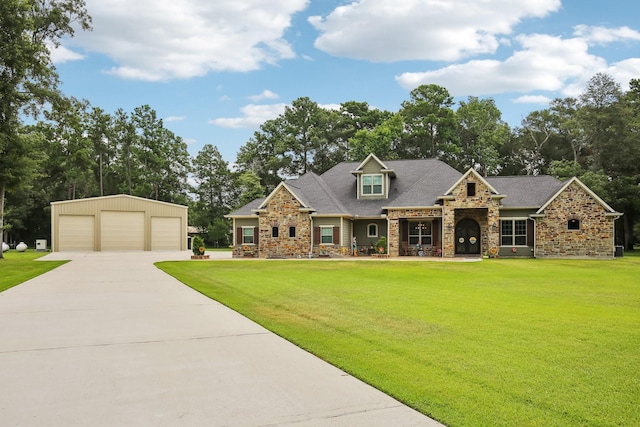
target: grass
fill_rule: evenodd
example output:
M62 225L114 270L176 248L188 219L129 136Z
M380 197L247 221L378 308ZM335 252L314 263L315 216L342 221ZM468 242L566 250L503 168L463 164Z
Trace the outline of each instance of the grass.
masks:
M429 416L451 426L640 426L640 256L627 256L612 261L570 260L487 260L477 263L389 262L258 261L174 262L158 263L160 268L192 287L243 314L289 340Z
M47 272L65 263L67 261L44 261L34 262L34 260L47 254L44 252L37 252L28 250L24 252L8 251L3 254L4 259L0 259L0 292Z

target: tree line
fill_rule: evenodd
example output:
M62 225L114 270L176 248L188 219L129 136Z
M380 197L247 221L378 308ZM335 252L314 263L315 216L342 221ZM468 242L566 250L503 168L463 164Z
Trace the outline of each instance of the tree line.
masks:
M426 84L413 90L395 113L370 107L367 102L346 101L336 109L325 109L307 97L296 98L276 119L267 120L239 150L233 169L213 144L206 144L195 156L191 156L183 139L167 129L153 108L145 104L128 113L120 109L110 114L86 101L67 97L58 91L58 79L46 43L57 43L61 37L73 35L73 22L81 23L80 28L90 29L90 21L83 0L51 0L47 2L6 0L0 3L0 183L0 226L17 240L28 241L50 235L50 201L116 194L127 194L190 206L190 223L206 236L207 245L228 245L230 225L223 216L255 198L266 195L283 180L310 172L321 174L341 161L361 161L371 152L383 159L438 158L462 172L472 167L485 176L550 174L562 179L578 176L624 216L620 223L618 241L631 250L640 216L640 80L634 79L625 93L608 74L595 74L579 97L553 100L547 108L530 113L518 127L510 128L492 98L470 97L456 104L446 88Z

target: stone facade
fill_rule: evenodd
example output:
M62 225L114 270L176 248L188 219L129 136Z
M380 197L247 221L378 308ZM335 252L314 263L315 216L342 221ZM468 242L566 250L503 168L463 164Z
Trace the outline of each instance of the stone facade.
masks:
M389 253L390 256L400 256L400 219L417 218L430 218L428 219L439 218L442 216L442 211L438 208L414 208L412 209L401 209L388 211L388 219L389 235L387 241L388 241Z
M259 215L259 253L261 258L291 258L308 256L311 245L311 220L308 212L300 210L302 204L282 185L271 197L263 212ZM295 237L290 237L290 227L295 227ZM277 237L273 237L273 227L278 228Z
M452 190L450 196L443 199L443 220L444 230L442 242L442 249L443 257L455 257L455 229L458 222L466 218L472 219L479 224L481 233L480 254L489 253L493 247L499 249L499 233L500 217L499 213L500 197L495 196L482 178L474 173L468 173ZM468 195L468 184L474 184L475 190L475 195Z
M574 181L549 204L542 212L543 216L536 219L536 257L598 257L609 258L613 257L614 245L614 226L615 216L608 215L604 207L588 192L576 182ZM569 220L578 220L578 229L569 229Z

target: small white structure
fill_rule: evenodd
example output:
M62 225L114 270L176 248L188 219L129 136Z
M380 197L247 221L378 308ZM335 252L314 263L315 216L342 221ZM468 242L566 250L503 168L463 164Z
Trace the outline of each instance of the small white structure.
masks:
M47 251L47 240L45 239L37 239L35 242L35 250L38 252Z
M29 247L24 242L20 242L16 247L16 250L19 252L24 252Z
M8 244L4 242L2 242L2 252L5 252L9 250L10 248Z

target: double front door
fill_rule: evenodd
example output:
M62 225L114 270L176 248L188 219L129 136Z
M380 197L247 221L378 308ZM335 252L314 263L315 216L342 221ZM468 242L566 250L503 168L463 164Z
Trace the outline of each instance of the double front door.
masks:
M480 254L480 248L481 244L480 239L480 226L475 220L467 218L458 222L455 229L455 253L462 255L473 255Z

